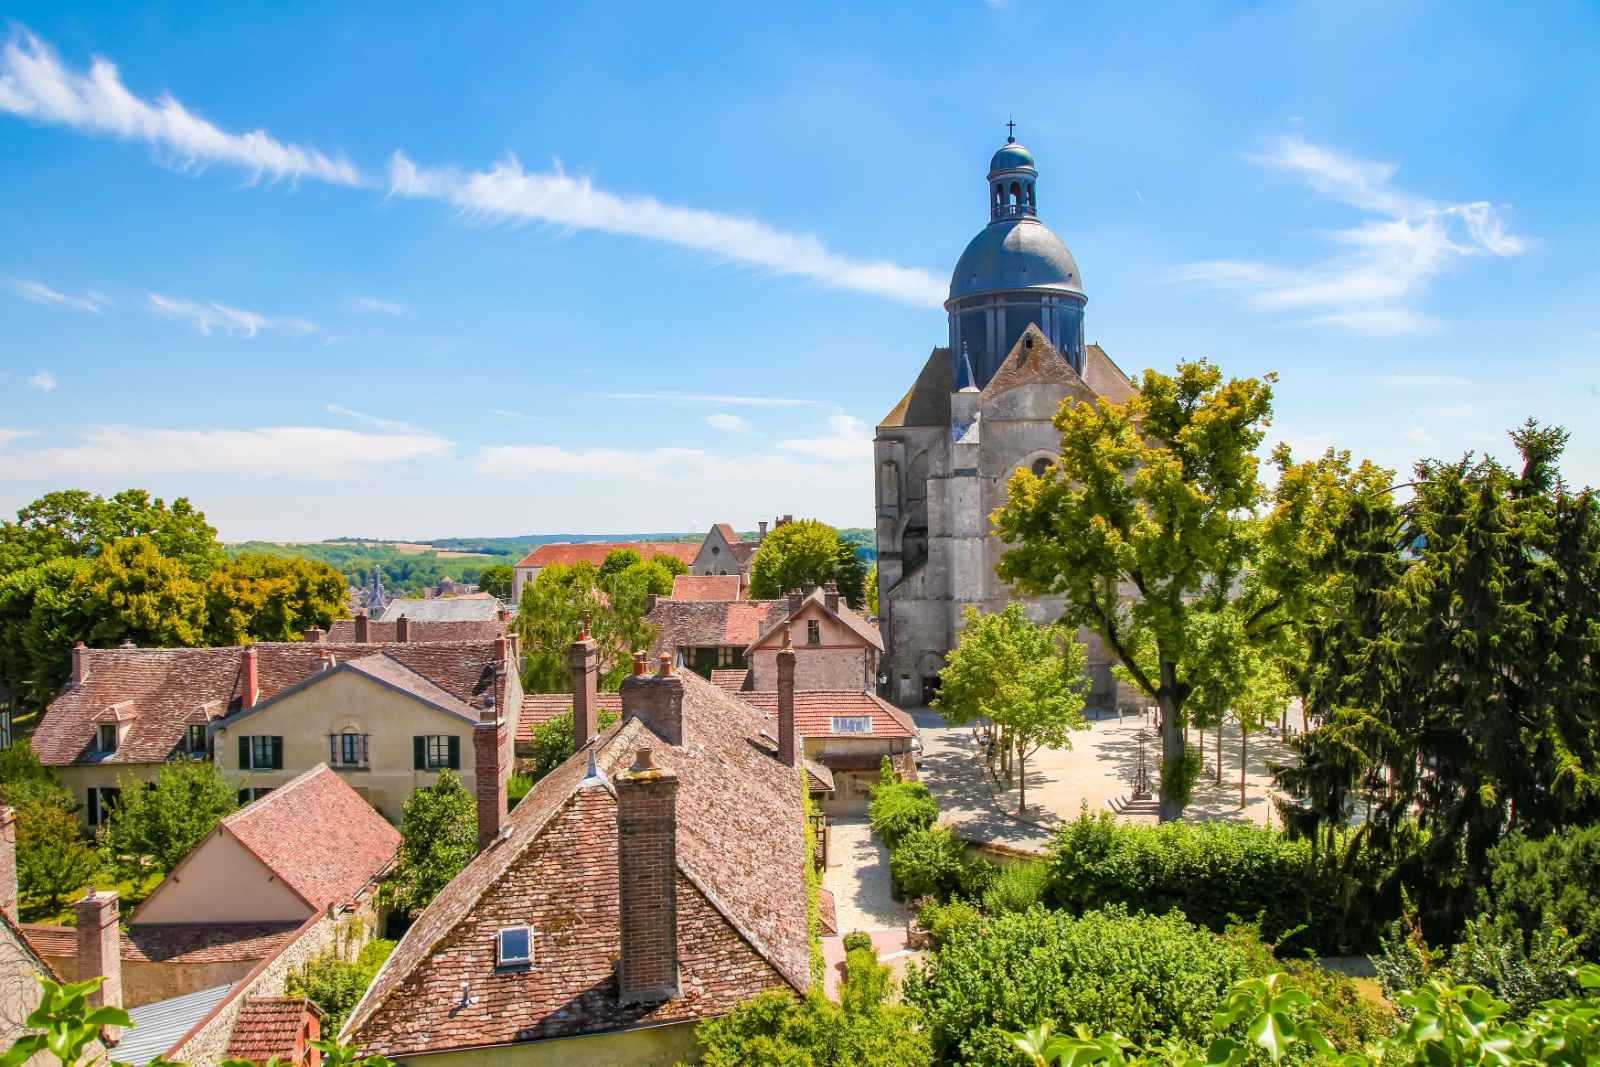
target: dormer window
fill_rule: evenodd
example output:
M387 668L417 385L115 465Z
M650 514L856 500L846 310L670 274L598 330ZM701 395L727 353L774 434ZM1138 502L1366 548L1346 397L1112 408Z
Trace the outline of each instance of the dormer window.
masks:
M499 928L497 935L497 966L506 967L524 966L532 963L533 932L530 927L524 925Z
M207 727L203 724L190 724L187 729L186 744L186 749L190 754L201 755L207 751Z
M103 753L111 753L116 751L117 745L117 726L113 723L108 723L97 726L97 749Z

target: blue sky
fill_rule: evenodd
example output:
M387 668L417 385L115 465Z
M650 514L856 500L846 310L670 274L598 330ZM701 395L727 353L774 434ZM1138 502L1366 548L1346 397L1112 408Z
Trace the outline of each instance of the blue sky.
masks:
M1280 373L1274 434L1304 452L1334 444L1391 465L1504 445L1503 430L1531 415L1572 428L1568 475L1600 482L1595 410L1600 298L1594 194L1600 161L1600 8L1591 3L1151 5L700 5L478 5L452 12L403 5L79 5L9 4L0 63L0 509L12 510L49 488L139 486L196 500L226 537L427 536L688 529L788 512L856 525L871 521L870 428L895 403L946 330L939 303L955 258L986 219L983 171L1011 113L1039 162L1041 215L1075 251L1089 296L1086 333L1130 372L1206 355L1234 374Z

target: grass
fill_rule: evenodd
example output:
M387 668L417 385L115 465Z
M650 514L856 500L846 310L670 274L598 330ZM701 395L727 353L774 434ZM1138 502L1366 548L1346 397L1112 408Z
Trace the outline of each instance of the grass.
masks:
M46 901L35 901L25 893L19 901L19 912L22 922L70 926L75 925L74 904L89 886L84 886L66 895L60 907L52 910ZM94 886L96 890L113 890L121 897L121 911L124 922L135 906L149 896L162 881L162 874L153 871L141 884L129 879L114 880L108 872L103 872L95 878Z

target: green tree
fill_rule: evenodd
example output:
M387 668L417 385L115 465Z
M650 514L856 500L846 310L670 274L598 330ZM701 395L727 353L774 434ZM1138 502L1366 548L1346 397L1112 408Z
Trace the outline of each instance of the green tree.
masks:
M526 692L543 693L568 691L570 685L567 662L568 649L581 633L584 620L598 615L604 605L598 586L598 572L591 564L579 563L571 565L552 564L541 569L533 582L524 588L515 622L523 649L523 685ZM602 672L612 666L601 659Z
M1161 708L1162 764L1186 760L1185 708L1197 659L1190 617L1198 610L1215 610L1241 594L1235 587L1250 558L1259 514L1267 499L1256 454L1270 419L1272 378L1223 380L1220 370L1204 362L1179 364L1174 376L1148 370L1137 383L1138 392L1125 403L1064 403L1053 422L1061 437L1060 457L1039 476L1023 468L1010 479L1007 501L992 516L999 536L1011 546L998 565L999 576L1025 592L1066 598L1064 623L1093 629L1126 671L1129 679ZM1161 820L1180 818L1183 806L1164 788L1160 803ZM1251 631L1270 624L1265 616L1250 623Z
M212 570L205 581L205 643L216 646L244 644L253 641L298 641L309 627L326 628L333 619L345 616L347 588L343 575L326 564L300 559L244 554Z
M870 617L879 615L878 566L875 561L868 570L864 582L864 607L866 612Z
M630 548L613 550L607 553L599 567L598 580L603 583L622 571L642 563L642 558L636 550Z
M1083 717L1086 651L1063 626L1037 626L1026 617L1019 602L1011 601L1000 613L982 613L968 606L959 642L941 673L940 691L933 706L953 722L962 723L984 717L1000 731L1006 745L1016 754L1020 779L1019 813L1026 811L1026 762L1041 747L1070 747L1069 730L1087 728Z
M120 778L121 798L101 831L106 862L120 877L141 884L153 869L163 875L170 874L191 850L228 814L236 808L236 792L215 763L197 760L180 760L165 764L150 783Z
M163 555L154 541L143 537L120 539L103 548L86 570L77 573L74 591L79 601L78 610L92 620L85 639L95 646L109 646L128 640L139 645L161 647L197 645L203 643L206 618L205 587L179 559Z
M864 572L853 546L842 538L836 529L816 520L806 519L787 523L773 530L760 545L751 564L750 596L754 599L777 599L796 589L822 585L831 579L835 581L842 596L854 608L863 604Z
M101 855L83 837L71 795L57 785L54 792L44 788L35 789L17 805L17 875L19 892L41 903L49 914L54 914L65 899L92 884L101 867Z
M510 564L496 563L488 566L480 574L477 583L481 592L487 593L503 601L511 600L514 582L514 569Z
M143 490L125 490L108 499L79 490L49 492L18 511L16 521L0 524L0 575L60 558L88 558L99 554L121 538L148 538L162 555L179 561L198 577L222 557L215 531L185 497L176 499L171 506Z
M575 750L573 713L571 708L534 727L532 733L531 779L536 782L573 755ZM597 724L601 731L617 721L618 713L610 709L600 708L597 714Z
M676 556L659 553L655 553L646 562L648 564L657 564L666 570L670 575L675 576L689 573L689 566Z
M432 786L414 791L402 806L401 843L397 864L379 891L382 903L409 917L414 917L464 868L477 850L477 818L475 798L465 789L456 773L444 769Z

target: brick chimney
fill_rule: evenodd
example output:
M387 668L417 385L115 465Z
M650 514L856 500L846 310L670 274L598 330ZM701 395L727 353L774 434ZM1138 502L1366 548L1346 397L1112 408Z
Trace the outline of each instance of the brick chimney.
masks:
M790 767L798 766L799 746L795 716L795 676L796 656L791 642L789 625L785 623L782 646L776 655L776 665L778 696L778 756L780 761Z
M585 618L579 638L569 649L568 663L571 679L573 710L574 752L580 751L598 733L598 707L597 692L598 670L597 644L590 634L588 620Z
M118 894L112 891L98 891L91 889L75 906L77 938L77 981L84 981L96 976L105 978L98 989L88 997L90 1009L105 1006L122 1007L122 993ZM120 1036L120 1027L106 1027L108 1035L114 1039Z
M505 755L506 726L492 697L487 697L474 730L474 790L476 798L479 852L486 849L497 839L507 817L507 783L509 768Z
M255 647L249 647L244 650L242 706L246 708L254 707L258 701L260 693L259 684L258 657Z
M396 641L402 643L407 643L410 639L410 621L405 615L401 615L397 620L396 625Z
M676 798L679 782L675 774L654 765L650 748L639 748L633 766L615 778L618 843L619 901L621 940L617 971L620 1002L625 1005L667 1000L679 994L676 898Z
M757 539L758 543L763 542L767 534L768 524L767 520L760 520L758 524L759 530Z
M837 614L839 607L839 592L836 581L830 577L824 585L824 605L829 612Z
M84 642L80 640L75 643L72 652L71 681L73 686L80 686L87 680L89 673L88 650Z
M620 692L624 716L640 717L667 745L680 746L684 743L683 699L684 695L683 680L673 672L671 653L664 651L660 654L658 672L653 676L646 673L645 652L634 653L634 674L621 682Z
M308 627L303 632L303 642L310 644L323 644L326 638L326 633L321 627Z
M354 642L359 643L368 643L370 634L369 625L369 616L364 610L354 615Z
M0 910L14 923L19 922L16 844L16 813L12 807L0 807Z

